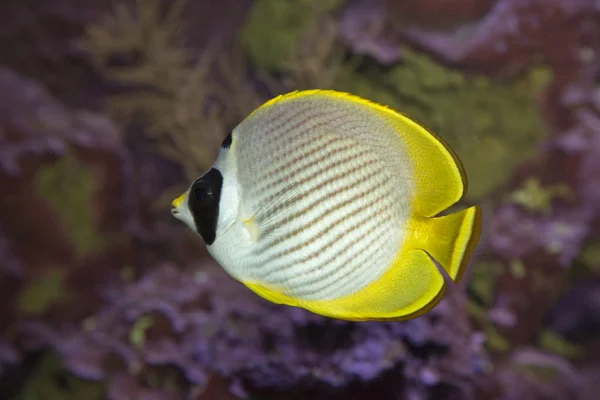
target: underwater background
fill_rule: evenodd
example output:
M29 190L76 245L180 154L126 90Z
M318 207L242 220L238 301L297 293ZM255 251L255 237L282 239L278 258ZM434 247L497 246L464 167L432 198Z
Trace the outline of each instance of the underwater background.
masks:
M22 0L0 2L0 399L174 400L376 399L597 400L600 393L600 0ZM170 200L212 164L224 136L263 101L289 90L327 88L347 91L390 106L413 117L448 141L463 161L469 178L468 202L486 204L491 210L485 247L473 266L467 291L450 293L435 309L418 319L396 323L353 323L324 318L302 310L268 303L232 279L208 255L200 238L170 215Z

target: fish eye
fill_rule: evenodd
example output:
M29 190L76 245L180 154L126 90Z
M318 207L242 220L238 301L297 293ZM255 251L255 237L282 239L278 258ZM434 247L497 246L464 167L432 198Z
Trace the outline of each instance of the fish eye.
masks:
M214 193L212 188L209 182L201 180L194 184L194 195L197 201L199 206L205 206L211 204L214 197Z
M219 213L219 206L223 182L223 176L219 170L213 168L204 175L196 180L191 186L188 199L188 208L192 215L198 233L202 236L207 245L211 245L214 241L216 237L216 232Z

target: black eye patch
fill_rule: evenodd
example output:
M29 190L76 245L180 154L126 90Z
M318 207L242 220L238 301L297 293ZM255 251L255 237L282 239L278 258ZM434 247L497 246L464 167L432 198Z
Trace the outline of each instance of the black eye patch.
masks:
M228 148L231 146L232 142L232 132L228 132L230 133L226 136L221 145L222 148Z
M197 231L202 237L206 244L210 245L215 242L217 225L219 213L219 206L223 182L222 174L217 169L213 168L194 182L190 190L188 202L188 207L194 219Z

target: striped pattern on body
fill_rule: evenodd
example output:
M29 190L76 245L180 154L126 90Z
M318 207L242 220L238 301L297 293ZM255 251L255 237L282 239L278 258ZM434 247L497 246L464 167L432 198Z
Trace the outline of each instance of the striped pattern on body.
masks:
M370 110L342 99L329 99L313 96L301 100L282 101L258 110L236 128L234 154L242 202L242 217L254 216L260 230L259 237L249 253L244 253L244 271L237 274L243 278L282 288L289 295L302 300L318 300L331 299L356 292L383 274L400 249L405 233L404 228L410 212L411 195L413 191L410 166L399 137L385 119L375 117Z

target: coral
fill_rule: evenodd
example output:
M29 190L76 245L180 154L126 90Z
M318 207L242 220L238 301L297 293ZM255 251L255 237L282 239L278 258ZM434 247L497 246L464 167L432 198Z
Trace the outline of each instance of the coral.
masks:
M69 265L77 255L78 243L86 242L79 247L79 253L94 250L100 236L107 238L128 223L123 213L132 205L125 185L127 160L120 148L120 134L116 127L106 119L83 111L72 111L56 100L36 84L8 70L0 70L0 86L5 96L0 103L0 136L1 150L0 179L4 200L0 209L0 223L9 242L4 248L12 249L14 264L19 263L21 268L45 265ZM85 182L66 180L84 173ZM77 158L77 168L68 163ZM27 244L17 240L27 236ZM68 192L70 198L60 198Z
M466 24L479 18L489 11L495 0L431 0L427 1L413 0L395 1L397 0L378 0L385 5L390 16L403 25L427 27L436 30L447 30L451 28Z
M11 345L0 335L0 376L5 372L5 368L17 364L22 361L19 352L15 347Z
M436 386L437 382L455 386L468 392L467 382L483 355L472 345L463 311L447 299L427 317L402 324L386 323L355 324L323 318L298 309L275 305L262 300L233 280L216 266L204 265L192 276L169 265L163 265L152 270L136 282L121 288L116 287L106 292L107 300L103 309L79 327L55 330L42 329L34 323L27 328L27 333L52 346L61 356L67 368L83 378L99 379L104 376L102 370L110 355L117 355L133 374L147 373L149 366L175 366L195 385L204 385L210 372L234 379L248 388L267 390L331 388L340 391L354 381L370 382L386 371L402 369L410 378L408 386L427 384ZM430 347L426 359L415 358L416 353ZM144 340L139 340L140 324L144 330ZM154 315L152 324L147 323L149 315Z
M455 150L463 162L469 178L469 196L471 200L479 199L492 190L506 183L510 177L511 169L524 159L534 154L537 146L544 137L544 130L536 102L537 95L545 88L548 80L548 72L543 69L531 70L528 76L509 84L489 79L483 76L466 75L457 70L444 67L427 56L404 48L402 63L385 70L369 64L367 71L359 74L346 66L335 85L337 89L349 91L390 106L412 117L445 139Z
M477 300L488 306L493 303L494 285L498 277L504 270L504 265L498 261L494 260L491 261L487 260L478 260L472 268L472 275L469 282L469 288L473 293Z
M539 181L535 178L531 178L524 183L523 187L515 191L510 194L510 201L525 207L533 211L538 211L548 215L551 211L552 201L555 196L563 196L565 197L571 194L567 185L557 185L549 188L545 188L541 186Z
M35 178L36 189L40 195L45 197L53 208L57 211L67 230L71 233L77 252L81 255L102 249L107 238L95 231L93 216L94 177L83 165L70 155L66 155L54 164L39 171Z
M582 196L593 210L597 213L600 213L600 124L600 116L595 116L592 121L586 121L589 123L593 122L592 126L586 126L589 133L586 139L586 148L590 149L584 153L582 164L578 178L580 183L579 190Z
M559 263L565 267L571 263L580 250L589 231L588 218L588 212L574 211L570 213L565 213L559 217L549 218L541 218L530 215L512 206L506 205L495 215L491 226L490 245L493 250L503 255L503 257L512 260L521 259L525 256L541 248L551 254L559 255Z
M185 395L169 388L154 387L148 387L132 376L124 373L119 373L110 382L107 392L107 398L111 400L124 400L137 399L160 400L168 400L176 398L185 398Z
M417 29L408 33L411 38L449 61L467 63L472 67L477 67L504 73L515 73L534 61L536 56L543 56L559 73L565 65L572 69L578 64L576 58L581 57L579 49L587 47L589 38L599 34L593 25L598 18L595 1L579 0L570 2L556 1L532 0L524 2L517 0L502 0L496 2L490 10L471 31L467 38L461 37L459 32L454 38ZM573 34L579 30L583 35ZM521 40L525 36L529 40Z
M582 277L573 281L567 291L561 295L557 301L556 307L549 313L547 325L549 330L570 342L575 343L584 344L591 340L596 340L600 335L600 289L598 285L600 281L598 278Z
M597 237L592 240L586 244L586 245L578 256L577 260L594 273L600 275L600 238Z
M373 57L380 65L389 65L394 64L401 58L402 50L398 42L394 36L390 34L391 27L387 23L388 9L382 0L375 2L353 2L343 9L341 13L340 24L340 35L343 41L351 48L353 53L359 55Z
M0 71L0 85L7 96L0 106L0 123L2 127L2 159L0 179L6 196L0 212L3 229L9 237L16 238L28 234L28 245L37 247L35 252L25 250L22 243L11 242L16 256L21 263L36 264L68 264L77 256L96 249L101 239L108 238L125 223L123 213L128 206L128 192L123 190L126 177L123 169L126 161L120 150L120 135L117 129L107 120L83 111L71 114L69 110L36 85L7 70Z
M582 348L571 343L570 343L563 338L556 334L550 331L546 330L540 333L539 344L540 348L545 349L559 356L566 358L578 358L582 352Z
M562 0L495 0L485 15L480 12L490 5L489 1L477 2L480 9L460 21L460 13L469 11L470 0L457 0L461 5L460 12L454 11L448 16L442 15L437 7L421 2L424 10L429 13L428 22L437 17L453 20L454 27L443 29L417 21L398 18L398 11L411 3L390 1L378 2L379 11L369 12L369 1L356 1L344 11L342 21L342 35L347 43L358 52L365 51L364 43L370 43L369 49L386 48L385 52L369 51L371 55L376 56L383 64L398 61L402 56L401 47L405 44L415 45L447 62L485 71L510 75L522 72L541 56L558 71L566 73L585 70L594 57L584 56L597 49L599 34L597 27L598 13L594 0L579 0L567 2ZM560 76L559 81L572 80L571 76ZM444 6L450 6L454 2L444 2ZM473 21L477 16L481 16L477 21Z
M514 277L521 278L525 276L527 271L526 272L526 267L522 261L520 260L513 260L510 264L509 269L510 267L510 272Z
M0 7L0 65L16 71L45 85L49 91L67 104L79 107L98 107L98 86L90 75L89 64L72 44L73 38L81 34L85 24L94 20L95 16L105 10L112 3L102 0L58 0L51 3L39 0L26 0L17 2L1 2Z
M17 277L22 275L23 271L22 265L19 259L15 254L14 249L14 244L9 240L7 236L3 231L0 225L0 260L3 260L0 264L0 274L3 274L7 276Z
M44 354L32 375L29 379L26 390L22 393L20 398L27 400L47 399L51 400L56 399L79 399L84 398L92 400L99 400L104 398L105 389L101 383L85 381L68 374L62 369L60 360L55 355L49 354Z
M0 74L0 89L4 95L0 101L0 181L2 200L0 208L0 224L2 231L3 264L0 295L5 306L0 314L3 328L1 334L7 342L3 346L3 363L12 358L10 349L21 349L16 344L16 323L21 318L35 317L53 319L70 318L93 308L94 288L108 278L95 279L88 271L99 265L95 262L98 240L112 245L103 249L105 258L111 252L118 255L112 259L117 267L125 257L118 249L127 242L112 241L127 231L135 216L129 189L128 162L122 148L119 130L106 118L81 110L73 110L58 101L39 85L7 69L1 69ZM82 281L78 275L87 270L88 278ZM104 272L110 274L111 267L104 266ZM87 182L76 180L83 176ZM85 242L90 246L77 246ZM80 286L73 287L77 279Z
M119 151L121 136L115 125L106 118L82 110L73 112L64 105L57 101L46 91L36 84L7 69L1 69L0 74L0 84L7 95L0 104L0 115L2 126L0 140L2 144L1 172L4 185L3 194L10 190L25 186L37 171L39 163L45 162L50 164L68 151L71 147L78 151L77 155L80 160L86 156L83 164L93 164L105 154L106 164L105 169L112 172L115 164L121 161L122 155ZM38 162L34 162L26 157L36 157ZM111 182L111 191L117 184ZM119 179L118 173L112 178ZM112 203L106 208L114 207ZM35 113L34 117L27 112ZM110 202L116 202L114 198Z
M18 311L24 315L41 315L45 313L52 304L67 300L64 288L64 271L60 270L47 271L43 276L38 277L28 284L19 295L18 302Z
M327 16L322 18L300 36L298 44L281 64L280 69L284 77L283 81L288 90L296 90L320 88L325 89L333 88L343 66L344 51L337 41L338 29L336 21Z
M581 249L586 237L589 235L588 214L579 210L563 211L550 217L527 211L514 205L507 204L501 207L492 220L489 238L489 249L494 258L502 260L509 268L502 274L498 276L495 285L493 308L500 308L513 315L513 322L500 330L512 340L517 341L529 340L536 332L542 323L543 316L551 307L563 285L566 269L570 266ZM537 295L538 300L533 304L529 299Z
M507 365L497 372L500 381L506 386L506 391L501 398L506 400L515 399L531 398L549 400L557 400L567 398L579 398L587 400L591 398L580 388L586 384L571 364L555 356L533 349L521 349L510 356Z
M147 134L158 141L160 152L184 166L187 180L194 179L212 163L220 141L227 133L221 110L214 102L219 90L207 77L213 62L215 48L208 49L197 59L192 58L184 45L182 30L186 1L179 0L170 5L167 13L163 17L161 0L144 1L138 0L133 6L123 3L117 4L112 14L106 16L102 22L88 25L86 32L80 41L81 48L87 51L98 69L106 79L128 89L121 93L110 96L108 105L112 115L123 124L140 121L144 124Z
M312 29L322 15L335 10L344 4L344 0L303 0L292 2L283 2L276 0L256 0L249 12L241 34L242 43L253 63L258 67L264 69L278 69L284 66L290 60L300 44L303 35Z

